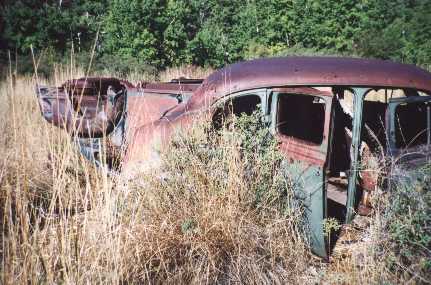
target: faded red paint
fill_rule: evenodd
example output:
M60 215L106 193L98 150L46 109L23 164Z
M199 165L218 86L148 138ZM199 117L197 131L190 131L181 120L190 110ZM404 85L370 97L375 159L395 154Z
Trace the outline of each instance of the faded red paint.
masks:
M116 90L119 90L125 86L121 81L115 78L88 77L89 78L84 78L69 80L64 83L61 87L68 92L70 96L80 96L84 95L93 96L99 94L106 94L108 87L111 86Z
M224 103L224 97L239 92L259 89L262 107L266 107L265 114L279 143L279 149L288 162L296 163L291 169L306 177L303 182L307 189L310 201L310 223L314 235L319 237L315 250L323 257L326 249L321 226L327 216L329 202L341 204L348 212L357 193L362 193L360 206L354 209L363 214L370 214L370 193L378 186L379 178L389 175L385 165L365 164L379 158L375 147L366 135L359 133L358 126L367 124L370 134L380 142L374 132L379 132L370 120L352 121L354 112L347 110L341 105L345 89L361 88L355 89L354 100L362 100L366 88L403 89L411 101L417 101L417 90L431 95L431 73L414 66L385 61L345 58L291 57L253 60L234 64L215 72L204 80L179 79L163 83L140 82L136 87L131 83L113 78L84 78L68 81L59 88L38 88L38 98L43 116L51 123L81 137L88 136L92 138L79 140L83 154L98 154L84 144L93 143L93 137L107 136L106 157L112 161L120 161L123 170L140 171L160 165L160 152L167 148L176 130L183 132L197 122L213 119L220 102ZM268 104L284 94L318 96L319 100L307 100L312 103L325 104L324 117L322 108L323 133L320 138L320 117L312 117L316 109L298 104L297 115L302 117L303 131L308 124L312 129L315 122L319 123L319 134L307 141L298 138L308 137L289 133L289 128L281 127L287 120L279 110L288 110L288 105ZM428 144L428 150L418 149L416 157L402 158L412 167L420 165L431 156ZM354 113L368 114L373 118L378 118L382 114L369 109L360 108L360 103ZM386 105L384 120L387 126L394 119L388 114ZM402 157L402 150L395 149L389 156ZM352 152L359 150L360 159L352 158ZM269 110L265 104L277 107ZM352 141L360 145L352 146ZM89 160L96 160L88 155ZM276 95L270 98L269 94Z
M141 93L140 96L127 96L128 106L127 114L129 138L133 137L136 142L127 142L143 146L147 135L156 132L162 125L165 130L176 125L184 125L182 117L192 118L196 112L202 112L206 110L217 100L228 94L244 90L266 87L288 86L292 92L324 96L333 96L328 92L317 91L311 88L291 89L295 86L365 86L411 88L431 92L431 74L414 66L395 63L389 61L343 58L311 57L292 57L290 58L273 58L242 62L231 65L212 74L201 85L201 80L192 81L184 79L166 83L157 83L141 82L136 89L131 83L110 78L84 78L68 81L55 91L40 100L43 114L52 112L52 117L46 119L59 127L65 127L69 130L79 130L79 134L84 134L90 131L87 127L98 111L95 106L98 101L104 101L107 88L111 86L118 90L122 87L130 93ZM192 96L189 101L181 104L171 95L183 95ZM80 116L75 116L76 112L85 108L85 112ZM160 136L162 142L170 136ZM325 126L325 137L328 137L327 126ZM316 157L316 152L309 157ZM303 152L309 148L304 146ZM159 118L166 113L165 118ZM135 155L130 153L129 158ZM146 130L154 128L151 132Z
M191 93L193 92L199 87L200 83L192 83L194 84L186 83L169 82L167 83L155 83L143 82L138 85L138 87L147 93L170 94L176 94Z
M138 128L148 124L157 120L162 116L165 111L170 109L178 104L178 100L174 97L164 96L154 96L150 95L148 96L136 96L128 98L128 127L131 132L133 132Z
M259 88L267 86L359 86L411 88L431 93L431 73L412 65L395 63L390 61L363 59L320 57L285 57L278 58L260 59L233 64L210 75L204 82L190 102L192 106L201 104L203 97L207 97L211 100L238 91Z

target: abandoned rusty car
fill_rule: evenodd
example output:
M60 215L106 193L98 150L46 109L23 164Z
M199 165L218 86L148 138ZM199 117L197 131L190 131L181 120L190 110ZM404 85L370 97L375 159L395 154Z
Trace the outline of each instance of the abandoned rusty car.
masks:
M429 162L431 135L431 74L417 67L388 61L345 58L315 57L287 57L253 60L230 65L212 74L204 80L192 79L178 79L165 83L140 83L137 87L128 82L112 78L83 78L69 81L57 88L37 86L37 94L42 113L48 122L68 130L84 155L98 165L103 161L111 168L131 168L143 165L147 167L158 163L157 145L166 145L174 130L185 128L205 114L214 115L221 106L231 105L235 114L245 113L249 114L260 108L265 120L278 141L291 175L299 181L306 196L305 206L309 224L311 246L314 253L326 259L331 251L322 224L327 217L336 217L346 223L350 223L357 212L367 214L369 194L389 183L380 180L402 173L405 177L416 168ZM395 167L380 164L385 157L403 171L394 172ZM101 157L101 139L106 139L106 159Z

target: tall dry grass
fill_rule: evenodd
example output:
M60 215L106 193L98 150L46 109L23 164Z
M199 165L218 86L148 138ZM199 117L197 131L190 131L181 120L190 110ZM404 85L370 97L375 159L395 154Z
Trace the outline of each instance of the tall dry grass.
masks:
M177 78L177 79L181 77L199 79L204 79L214 71L212 68L204 68L197 66L189 66L186 65L182 66L169 68L161 72L158 77L160 81L164 82L168 82L172 79Z
M223 167L227 179L223 185L211 176L216 169L202 168L197 158L189 157L186 172L183 165L166 163L164 172L183 169L184 185L179 185L179 180L161 179L162 173L146 174L131 181L118 177L109 176L103 169L97 169L79 155L75 146L65 132L46 123L40 114L34 92L35 78L20 77L13 81L2 82L0 89L0 114L1 124L0 151L1 155L0 174L1 237L2 247L1 279L3 284L44 283L66 283L70 284L93 283L217 283L277 283L296 282L305 269L306 259L310 257L295 222L295 215L284 215L262 204L263 211L257 211L252 204L253 192L248 191L243 173L245 164L239 158L235 145L225 145L225 152L213 161L213 166ZM68 72L56 74L48 84L56 85L72 76ZM167 162L179 157L180 153L167 153ZM178 147L177 151L184 151L187 156L187 148Z
M2 283L6 284L47 282L52 283L62 280L67 283L73 283L85 280L99 280L116 281L114 277L101 260L111 261L111 266L115 268L113 252L109 249L114 239L110 238L99 244L95 243L99 233L96 229L109 226L114 221L108 217L112 214L103 202L110 199L110 193L113 189L112 183L106 175L97 171L80 157L67 134L52 127L42 120L34 93L35 82L34 78L18 78L15 83L2 83L0 91L1 121L0 153L2 153L0 187L2 219L1 223L2 237ZM62 81L69 74L57 74L53 81ZM85 271L81 265L86 263L90 255L93 261ZM96 215L106 214L98 224ZM107 268L103 273L99 268Z
M257 120L244 121L249 117L243 117L236 129L224 129L215 133L204 125L200 124L189 133L180 135L173 140L167 153L163 155L162 179L156 175L146 176L138 180L148 182L148 187L139 187L132 192L140 206L140 220L147 220L136 228L143 239L136 240L140 245L144 242L145 246L127 246L128 250L138 257L134 270L130 272L135 280L180 283L214 283L279 284L300 282L310 257L301 223L302 213L300 205L296 205L288 180L280 171L279 158L275 142L268 139L268 133L252 124ZM252 129L254 138L250 139Z

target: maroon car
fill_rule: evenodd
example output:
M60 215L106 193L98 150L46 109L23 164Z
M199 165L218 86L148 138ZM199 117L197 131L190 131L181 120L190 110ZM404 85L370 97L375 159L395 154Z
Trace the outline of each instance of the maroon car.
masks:
M329 247L322 223L329 217L336 217L348 223L358 211L366 214L369 194L377 188L390 183L382 183L382 178L391 179L399 176L401 168L403 179L413 179L414 175L406 175L430 161L431 126L431 73L417 67L388 61L346 58L314 57L288 57L252 60L230 65L213 73L204 80L179 79L164 83L142 83L135 87L130 83L112 78L85 78L69 81L57 88L38 87L37 92L43 116L50 122L69 131L85 156L99 165L106 165L111 168L131 170L157 167L159 160L159 152L169 141L174 131L187 128L194 121L212 118L229 107L234 114L247 113L260 109L265 121L280 144L280 150L285 155L287 169L305 195L305 203L313 251L319 256L328 257ZM104 136L107 142L106 159L101 156L101 140ZM398 167L382 165L382 161L393 161Z

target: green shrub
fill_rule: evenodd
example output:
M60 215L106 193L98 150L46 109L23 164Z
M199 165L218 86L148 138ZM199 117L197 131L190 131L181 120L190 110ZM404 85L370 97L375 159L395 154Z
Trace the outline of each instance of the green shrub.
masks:
M302 209L294 200L288 177L280 171L281 156L276 149L277 145L257 113L250 116L242 116L234 118L223 128L216 130L208 123L196 125L188 132L176 135L163 156L161 172L156 180L153 175L139 181L150 181L146 188L138 187L133 193L141 198L140 209L146 215L138 219L143 222L137 231L135 244L124 250L133 256L134 267L128 272L127 280L134 282L175 283L298 283L301 274L305 271L308 257L306 243L301 225Z
M431 281L431 166L421 168L415 175L416 179L408 180L408 182L398 183L391 190L388 195L388 201L385 205L384 212L384 230L386 233L386 238L382 245L382 253L386 256L385 260L390 270L401 278L412 279L419 283Z
M187 176L189 170L195 171L194 165L199 164L203 166L200 170L209 179L218 185L218 189L228 189L230 181L227 177L230 171L229 166L229 160L225 159L227 154L234 148L238 151L238 161L243 170L241 180L246 183L245 187L253 194L254 200L250 201L249 207L273 206L282 211L290 212L290 206L294 204L289 199L293 199L292 184L286 172L281 170L282 155L278 150L276 141L261 118L260 112L256 112L249 116L245 114L237 117L230 118L222 129L218 130L213 129L211 125L203 126L207 135L195 136L197 135L185 136L181 135L172 142L173 147L169 156L165 158L165 171L171 174L170 181L175 180L176 185L186 185L190 183L182 180L186 178L194 179L194 175Z

